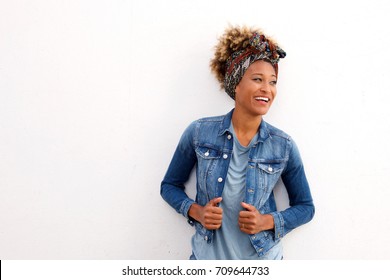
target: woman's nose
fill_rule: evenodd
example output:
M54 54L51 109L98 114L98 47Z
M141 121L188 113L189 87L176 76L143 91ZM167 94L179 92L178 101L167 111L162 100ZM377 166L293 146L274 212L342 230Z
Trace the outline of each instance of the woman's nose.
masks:
M270 92L270 85L267 83L262 83L261 86L261 91L266 92Z

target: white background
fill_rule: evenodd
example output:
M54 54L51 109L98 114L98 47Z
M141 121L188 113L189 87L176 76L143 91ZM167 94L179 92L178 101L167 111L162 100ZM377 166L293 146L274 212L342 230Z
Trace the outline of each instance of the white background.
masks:
M160 184L182 131L191 121L201 117L224 114L234 106L229 97L221 91L208 66L218 37L229 23L261 27L267 34L276 39L288 54L280 63L278 97L265 119L293 136L300 148L316 205L316 215L312 222L293 231L284 238L285 259L386 259L390 250L390 182L390 156L389 69L390 58L389 9L385 0L357 1L194 1L110 0L56 1L0 0L0 259L187 259L190 254L190 239L193 231L184 218L168 206L159 195ZM284 208L288 202L282 185L277 187L278 204ZM194 195L194 178L188 184L189 194Z

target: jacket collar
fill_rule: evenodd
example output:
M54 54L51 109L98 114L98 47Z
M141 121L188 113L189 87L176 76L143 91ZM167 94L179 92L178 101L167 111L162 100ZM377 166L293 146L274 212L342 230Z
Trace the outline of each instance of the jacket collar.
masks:
M232 115L234 111L234 109L231 110L231 111L224 116L220 126L220 129L218 135L221 136L227 133L232 134L232 133L229 129L231 123ZM262 118L258 132L258 138L256 143L255 144L259 142L264 142L269 136L270 138L270 132L268 126L268 124Z

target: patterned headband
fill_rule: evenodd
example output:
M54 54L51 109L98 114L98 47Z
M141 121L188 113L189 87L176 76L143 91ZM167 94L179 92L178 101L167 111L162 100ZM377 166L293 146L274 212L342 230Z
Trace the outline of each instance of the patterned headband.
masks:
M245 49L234 52L228 60L226 64L226 71L224 81L224 86L225 90L232 99L235 99L235 89L238 84L241 80L245 72L251 64L258 60L264 60L270 62L277 70L277 64L280 58L284 58L287 54L282 49L272 43L270 44L267 38L263 35L256 33L255 32L249 41L249 46Z

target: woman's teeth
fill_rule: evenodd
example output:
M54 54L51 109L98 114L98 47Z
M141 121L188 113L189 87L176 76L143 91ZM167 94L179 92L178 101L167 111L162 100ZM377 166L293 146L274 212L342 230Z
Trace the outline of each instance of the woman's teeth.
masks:
M269 102L269 98L263 97L255 97L256 100L259 101Z

